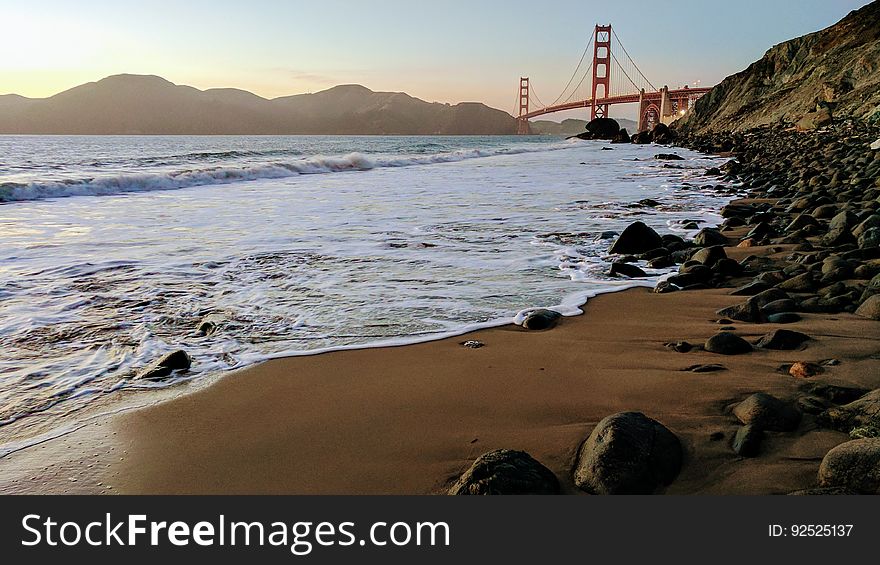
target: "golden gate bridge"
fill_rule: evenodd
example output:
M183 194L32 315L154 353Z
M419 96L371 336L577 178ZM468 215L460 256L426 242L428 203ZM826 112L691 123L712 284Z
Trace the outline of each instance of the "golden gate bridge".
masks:
M696 86L670 90L666 85L658 89L645 76L633 60L610 25L596 25L592 36L568 82L559 96L551 104L544 104L537 95L528 77L521 77L518 94L517 134L530 134L528 120L540 116L573 109L590 108L591 119L608 116L608 107L618 104L639 104L638 118L638 132L647 131L659 122L668 123L685 113L695 100L708 92L711 88ZM591 83L584 85L588 75L592 78ZM586 59L592 47L592 61Z

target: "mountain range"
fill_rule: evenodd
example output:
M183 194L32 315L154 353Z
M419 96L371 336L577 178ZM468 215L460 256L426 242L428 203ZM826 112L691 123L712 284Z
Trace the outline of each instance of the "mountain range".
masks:
M0 95L0 134L232 134L433 135L503 135L516 133L516 121L510 114L479 103L462 103L456 104L430 103L399 92L375 92L360 85L341 85L320 92L267 99L243 90L228 88L201 90L188 86L174 84L158 76L122 74L78 86L47 98L28 98L14 94Z

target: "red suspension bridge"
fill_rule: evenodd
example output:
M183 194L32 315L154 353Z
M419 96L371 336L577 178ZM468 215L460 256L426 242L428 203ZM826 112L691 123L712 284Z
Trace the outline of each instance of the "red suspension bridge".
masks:
M551 104L543 104L537 95L528 77L521 77L518 96L517 130L518 134L528 134L530 130L528 120L540 116L557 112L582 108L591 108L590 118L608 117L608 107L618 104L639 104L638 131L646 131L661 122L668 123L686 112L696 99L708 92L710 88L685 86L680 89L670 90L667 86L657 89L645 76L628 53L610 24L606 26L596 25L591 39L584 51L576 68L561 94ZM587 75L592 77L591 83L585 86ZM592 46L592 61L586 59Z

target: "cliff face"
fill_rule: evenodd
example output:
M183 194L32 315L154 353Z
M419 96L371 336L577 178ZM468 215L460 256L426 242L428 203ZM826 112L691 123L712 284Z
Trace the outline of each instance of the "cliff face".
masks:
M318 134L486 135L515 134L516 120L505 112L477 103L446 104L426 102L403 93L373 91L358 85L339 86L317 93L285 97L269 100L245 91L233 89L216 89L202 90L175 84L156 76L116 75L97 82L84 84L46 99L30 99L15 95L0 96L0 133L17 134Z
M818 107L823 114L829 111L835 117L849 116L864 119L880 120L880 0L876 1L850 14L833 26L774 46L760 59L741 72L728 77L697 102L689 115L676 123L676 128L691 133L714 131L736 131L764 125L780 123L791 126L806 116L809 121Z

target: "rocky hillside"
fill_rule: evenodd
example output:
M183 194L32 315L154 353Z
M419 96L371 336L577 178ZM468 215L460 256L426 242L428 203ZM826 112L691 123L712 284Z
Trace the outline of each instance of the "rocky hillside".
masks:
M516 122L508 113L477 103L446 104L426 102L403 93L372 91L360 85L343 85L316 93L269 99L238 89L211 89L202 91L188 86L176 85L158 76L116 75L91 83L84 84L48 98L32 99L14 95L0 96L0 133L11 134L306 134L503 135L516 133Z
M737 131L780 122L787 125L799 124L803 129L811 129L829 122L831 118L845 116L880 121L880 0L876 1L850 14L833 26L774 46L760 59L741 72L727 78L696 103L691 114L676 124L678 129L692 133L715 131Z

